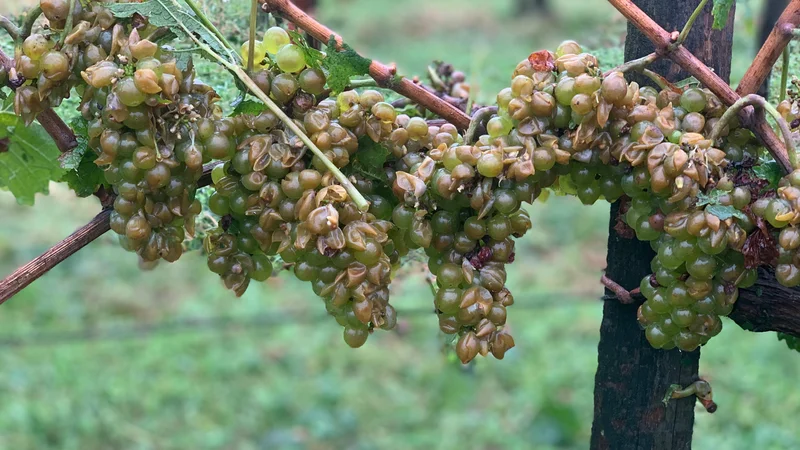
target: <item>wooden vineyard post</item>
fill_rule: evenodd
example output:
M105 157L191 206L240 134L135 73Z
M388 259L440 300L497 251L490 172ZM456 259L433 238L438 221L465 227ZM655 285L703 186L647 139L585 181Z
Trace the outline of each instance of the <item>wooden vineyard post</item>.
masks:
M668 450L691 449L695 397L672 401L665 407L661 400L671 384L688 385L697 379L700 351L689 352L656 350L650 346L636 320L639 302L626 305L612 299L605 302L598 353L598 368L595 381L594 421L592 427L591 448L620 450L647 449ZM628 290L636 288L644 276L651 273L650 263L654 253L649 244L624 235L618 223L619 211L623 204L619 201L611 206L606 276ZM720 31L712 31L711 1L695 23L684 45L725 80L729 79L732 47L733 11L727 27ZM633 0L635 4L668 31L680 30L701 0ZM625 50L626 62L655 51L652 42L629 22ZM673 82L686 78L690 75L664 57L649 68ZM633 78L641 84L651 84L647 78ZM613 292L607 291L607 296L614 296Z

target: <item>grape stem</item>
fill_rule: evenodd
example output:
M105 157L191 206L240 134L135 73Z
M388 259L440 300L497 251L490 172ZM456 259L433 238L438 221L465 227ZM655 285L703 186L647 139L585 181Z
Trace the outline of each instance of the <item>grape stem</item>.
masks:
M2 28L8 33L12 40L17 41L19 38L20 32L20 28L16 25L8 18L6 16L0 15L0 28Z
M438 75L435 70L432 66L428 66L427 69L428 73L431 83L434 87L443 91L446 90L446 86L442 79Z
M475 135L479 126L494 114L498 113L498 107L494 106L488 106L476 110L472 116L470 124L464 136L464 142L467 146L473 144Z
M69 34L72 28L74 11L75 4L75 0L69 0L68 8L68 12L65 25L60 37L60 42L62 45L64 41Z
M781 80L779 98L779 102L781 102L785 99L788 81L789 62L790 56L789 49L788 45L783 49L782 61Z
M33 26L35 22L42 13L41 7L38 4L28 12L25 17L18 39L19 44L31 34Z
M624 63L604 73L604 76L608 76L614 72L620 72L625 73L631 71L641 71L660 58L660 55L654 52L647 55Z
M407 78L397 76L395 68L373 60L370 65L369 73L379 86L390 89L411 100L446 120L462 131L468 129L470 122L470 117L455 106L443 100ZM337 48L341 49L343 38L314 19L288 0L259 0L264 11L276 12L302 29L312 37L322 42L328 42L330 37L334 38Z
M182 29L195 43L201 49L216 60L231 72L260 100L284 123L286 127L296 134L307 147L321 160L323 164L335 177L345 189L359 210L364 211L368 210L369 203L346 176L324 154L292 119L287 116L280 107L271 100L254 82L241 67L227 60L217 53L209 46L184 26L182 22L169 12ZM212 25L192 0L184 0L193 10L197 14L204 26L210 27L219 34L218 30ZM175 0L172 3L179 6Z
M248 58L247 69L248 73L252 73L254 67L255 47L255 42L257 22L258 0L251 0L251 6L249 28L249 35Z
M351 89L366 87L377 87L377 82L373 79L369 78L367 79L354 79L349 81L348 88Z
M639 288L629 291L610 278L605 273L601 277L601 284L608 289L613 292L617 300L622 304L633 304L637 301L632 296L639 294Z
M702 0L698 5L690 16L683 28L674 44L676 46L681 45L685 41L689 34L694 23L701 13L708 2L708 0Z
M699 379L685 388L681 388L680 385L671 385L663 401L666 405L670 399L678 399L685 398L696 395L705 408L709 413L713 413L717 410L717 406L713 399L713 392L710 384L707 380Z
M715 141L720 137L724 129L739 112L746 106L757 106L771 115L775 120L781 130L791 166L796 169L797 165L796 151L789 126L777 110L761 96L754 94L750 94L743 97L738 100L726 110L712 129L708 137L710 140Z
M296 134L301 140L334 176L345 189L360 211L366 211L369 207L369 203L346 176L324 154L292 119L285 114L281 108L260 89L241 67L230 62L215 52L204 42L199 39L184 27L187 35L194 41L197 46L224 66L230 71L250 90L252 94L264 103L270 111L277 115L287 128Z
M224 36L208 18L194 0L183 0L194 13L197 18L201 23L204 26L215 36L226 49L229 57L231 61L239 61L241 60L234 48ZM173 0L173 2L176 6L180 6ZM192 37L192 33L187 31L187 32Z
M671 84L663 77L657 73L649 69L645 68L641 69L641 73L646 76L661 89L664 90L669 88Z

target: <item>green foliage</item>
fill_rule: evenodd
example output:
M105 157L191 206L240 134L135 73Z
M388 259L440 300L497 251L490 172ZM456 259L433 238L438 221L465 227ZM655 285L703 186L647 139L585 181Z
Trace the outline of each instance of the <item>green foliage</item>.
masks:
M77 144L75 148L63 154L59 157L61 167L66 171L59 181L66 182L71 189L80 197L87 197L93 194L99 186L105 183L105 180L102 169L94 163L95 155L93 151L88 148L88 140L87 121L82 118L77 118L70 123L71 127L76 136Z
M10 112L0 112L0 139L8 139L8 146L5 152L0 153L0 185L7 187L16 198L18 203L26 205L33 205L36 193L49 193L49 182L60 178L64 170L58 165L58 157L60 153L55 143L40 124L35 122L26 127L22 119Z
M348 176L352 173L358 173L380 182L385 183L389 182L387 176L383 169L383 165L390 153L386 147L379 143L375 142L367 136L365 136L359 139L359 151L353 156L353 160L349 166L345 168L345 172Z
M307 41L299 32L292 30L287 30L288 34L290 35L291 41L300 47L304 55L307 65L313 68L321 68L321 62L324 58L325 55L320 51L309 46Z
M799 337L784 333L777 333L778 340L785 342L788 348L795 351L800 352L800 337Z
M335 38L331 35L327 47L326 58L322 61L323 65L328 72L327 84L334 94L341 92L346 88L353 76L369 75L369 67L372 61L361 56L346 43L342 43L342 50L338 52Z
M775 161L769 160L765 160L758 165L753 167L753 172L758 178L763 179L769 182L768 189L776 189L780 180L783 176L783 172L780 166Z
M727 25L729 13L735 2L735 0L713 0L712 17L713 15L713 29L717 30L721 30Z
M705 211L714 215L723 220L733 217L743 220L747 220L747 216L743 212L738 210L732 206L720 204L720 197L726 193L718 189L714 189L707 194L700 192L697 197L698 199L697 206L706 206Z
M250 115L257 115L268 109L264 104L259 101L255 100L244 100L238 104L230 115L232 117L245 114Z

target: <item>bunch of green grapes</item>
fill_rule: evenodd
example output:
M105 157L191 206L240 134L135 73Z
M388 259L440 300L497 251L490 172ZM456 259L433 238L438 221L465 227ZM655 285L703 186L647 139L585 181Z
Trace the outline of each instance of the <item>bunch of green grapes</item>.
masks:
M763 197L754 202L751 209L754 214L768 222L771 226L778 230L776 240L778 253L775 277L783 286L794 287L800 285L800 244L800 231L797 227L800 222L800 170L796 170L780 180L776 197Z
M776 198L757 200L752 186L736 174L757 163L762 151L752 134L734 122L728 125L716 143L706 138L725 111L718 98L706 89L692 87L679 92L669 89L659 91L626 81L623 73L600 74L596 59L568 40L553 53L539 51L516 66L510 86L497 94L498 114L487 123L488 136L481 136L475 146L479 151L460 149L443 159L451 172L471 154L488 162L492 151L496 156L488 167L504 167L495 161L513 162L517 168L507 167L505 177L519 183L529 183L533 199L546 188L577 196L586 205L602 198L612 202L625 196L622 218L640 240L649 241L657 253L652 265L653 275L645 277L640 287L647 300L640 309L640 322L654 347L693 350L721 331L720 316L729 314L738 295L738 288L752 286L757 273L742 253L749 235L759 232L749 211L764 216L776 227L792 223L794 191L784 186ZM786 246L781 254L780 279L791 284L800 282L800 270L785 263L793 261L793 227L782 233ZM723 219L707 208L701 197L713 197L714 204L736 211ZM477 164L479 175L494 175ZM792 185L788 177L782 185Z
M73 27L61 40L58 32L64 28L69 11L69 2L65 0L41 0L40 5L44 15L48 20L50 27L26 37L21 45L16 49L15 62L15 83L19 86L15 100L15 111L29 124L38 113L47 108L58 106L64 98L69 97L71 89L80 84L80 72L86 68L107 58L114 42L113 33L117 22L108 9L99 3L92 3L86 6L81 2L75 2L73 14Z
M112 230L119 234L123 247L138 254L145 261L165 260L176 261L182 253L182 243L187 232L194 233L194 217L201 211L201 205L194 197L204 163L213 159L226 160L231 158L235 149L234 131L229 124L219 120L220 111L216 103L217 97L211 88L197 81L191 63L181 72L173 56L148 40L140 39L135 28L127 38L127 45L120 48L114 60L103 60L87 68L81 74L87 84L80 108L84 118L88 120L89 145L98 153L96 164L105 168L105 179L112 187L116 197L110 222Z
M352 347L362 346L374 328L392 329L396 322L395 310L389 303L389 284L393 266L399 262L400 255L389 235L392 224L385 219L392 206L365 179L355 180L361 192L371 200L371 208L366 214L359 210L320 159L309 152L294 134L285 130L274 114L265 111L257 116L242 115L230 119L239 143L233 159L211 172L216 192L209 198L209 207L215 214L230 218L230 223L220 236L212 238L208 264L210 269L221 276L229 288L241 296L251 279L261 280L266 277L269 257L279 256L299 280L309 282L314 292L324 300L327 310L344 328L344 340ZM350 157L358 148L358 138L369 137L381 139L389 134L378 117L393 121L396 114L379 93L345 91L334 101L324 101L304 113L301 127L337 167L345 170L350 163Z

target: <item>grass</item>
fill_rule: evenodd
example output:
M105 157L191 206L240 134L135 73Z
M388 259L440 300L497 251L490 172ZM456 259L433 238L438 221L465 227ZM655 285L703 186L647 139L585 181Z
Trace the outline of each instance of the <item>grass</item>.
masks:
M164 264L149 272L139 272L135 258L119 249L111 233L102 237L20 293L0 310L0 448L116 449L330 449L498 449L586 449L591 427L596 350L601 313L599 275L604 266L608 216L607 205L583 206L573 199L553 197L531 208L534 230L518 243L517 261L510 267L509 284L517 299L508 316L517 344L504 361L482 360L465 368L456 362L429 313L430 298L418 265L406 265L391 292L401 318L396 332L375 334L363 348L352 351L341 342L341 331L308 287L284 274L252 287L241 299L233 298L207 270L202 255L189 253L176 264ZM324 0L318 15L368 56L397 64L403 74L421 73L429 60L443 59L466 71L483 102L504 86L515 64L533 50L552 47L570 37L599 50L606 67L620 62L625 24L604 1L559 0L554 18L514 17L510 1ZM724 332L703 348L701 373L711 379L720 408L715 415L697 412L695 448L772 449L800 448L795 415L800 408L800 395L792 384L800 375L797 357L772 335L747 333L726 320ZM32 208L19 207L8 193L0 193L0 274L9 273L91 218L99 208L95 199L77 199L59 185ZM737 35L734 80L749 64L748 2L738 2L743 33ZM230 99L235 88L217 67L200 61L200 77ZM224 4L226 33L235 34L248 2L233 0Z

